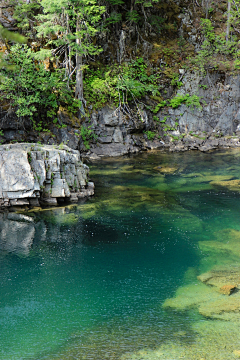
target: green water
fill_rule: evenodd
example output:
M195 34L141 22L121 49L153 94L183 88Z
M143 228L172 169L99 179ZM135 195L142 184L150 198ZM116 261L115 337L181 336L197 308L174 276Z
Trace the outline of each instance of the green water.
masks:
M240 230L240 195L236 181L240 177L239 150L231 150L204 154L196 152L177 154L150 153L128 158L106 160L90 165L92 179L96 185L96 195L85 202L66 207L18 214L1 215L0 220L0 360L100 359L202 359L234 359L240 346L239 323L231 321L226 322L206 317L193 306L186 308L166 308L162 305L168 299L175 297L179 288L198 283L197 275L210 269L218 263L239 264L239 254L204 251L200 246L202 241L210 241L225 229ZM215 347L213 354L203 347L208 333L215 334L215 342L220 339L223 348ZM235 348L222 343L223 335L226 331L235 337Z

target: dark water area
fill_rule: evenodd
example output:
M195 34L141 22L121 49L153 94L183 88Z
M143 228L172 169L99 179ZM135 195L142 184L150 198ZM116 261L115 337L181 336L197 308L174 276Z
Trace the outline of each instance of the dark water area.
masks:
M198 311L195 299L189 306L184 303L182 295L177 305L164 306L169 299L177 298L179 289L186 289L186 297L189 301L188 291L193 286L204 286L197 279L197 275L207 271L217 264L239 264L240 253L225 249L225 253L204 250L205 242L211 241L227 229L233 229L237 235L240 230L240 196L238 188L240 151L234 150L204 154L196 152L177 154L150 153L127 158L106 160L91 164L91 176L96 185L96 195L87 201L67 207L0 215L0 360L83 359L190 359L234 359L239 347L223 350L218 346L209 351L205 333L215 334L215 343L219 342L226 331L232 336L239 331L238 323L205 316L203 311Z

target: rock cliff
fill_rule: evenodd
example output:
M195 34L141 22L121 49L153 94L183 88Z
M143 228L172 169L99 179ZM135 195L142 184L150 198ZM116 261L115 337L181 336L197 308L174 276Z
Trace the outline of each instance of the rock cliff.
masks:
M226 76L223 74L215 72L204 77L194 73L186 73L182 79L183 83L182 87L177 92L176 96L183 96L187 94L190 96L196 95L200 100L199 107L182 104L176 108L165 106L154 116L151 112L143 111L141 117L132 117L119 110L106 107L92 114L90 121L91 128L98 137L92 144L87 156L94 158L101 156L118 156L129 153L134 153L141 150L154 149L167 149L171 151L181 151L198 149L202 151L206 151L217 148L237 147L240 146L240 79L239 75ZM148 139L148 130L152 135L152 139ZM84 126L89 125L89 120ZM84 150L83 143L81 149Z
M56 205L61 202L66 201L76 201L80 198L93 195L94 191L94 184L88 181L89 168L81 161L79 151L73 150L66 146L58 146L31 144L12 144L0 146L0 208L5 208L11 206L39 206L39 203L44 205Z

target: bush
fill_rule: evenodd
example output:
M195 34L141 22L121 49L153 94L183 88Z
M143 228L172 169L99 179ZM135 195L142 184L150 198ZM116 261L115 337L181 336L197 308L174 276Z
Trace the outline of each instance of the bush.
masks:
M61 71L57 71L51 72L46 70L42 62L36 60L36 56L28 46L18 44L11 47L9 54L6 56L6 60L11 67L1 69L0 96L1 100L9 100L8 106L14 109L18 117L29 117L35 124L36 118L38 119L42 117L45 121L46 117L51 118L55 117L58 109L61 102L64 103L74 104L71 94L62 80L62 75ZM73 110L76 108L73 106Z

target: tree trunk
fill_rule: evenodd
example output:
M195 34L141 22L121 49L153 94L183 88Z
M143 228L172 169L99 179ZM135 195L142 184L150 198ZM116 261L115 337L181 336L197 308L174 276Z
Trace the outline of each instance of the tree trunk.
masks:
M231 9L231 0L228 0L228 7L227 20L227 24L226 35L226 39L227 43L229 39L230 25L230 17L231 13L230 15Z
M76 81L75 98L82 101L83 101L83 79L82 62L82 55L76 54ZM81 44L80 43L80 42L78 43L79 39L77 39L77 44Z
M78 52L78 48L76 54L76 80L75 97L77 100L81 100L80 114L78 115L85 115L83 104L84 104L83 89L83 78L82 63L83 55ZM79 17L77 17L76 31L77 33L80 29ZM77 37L76 39L76 43L79 48L81 45L81 39Z

